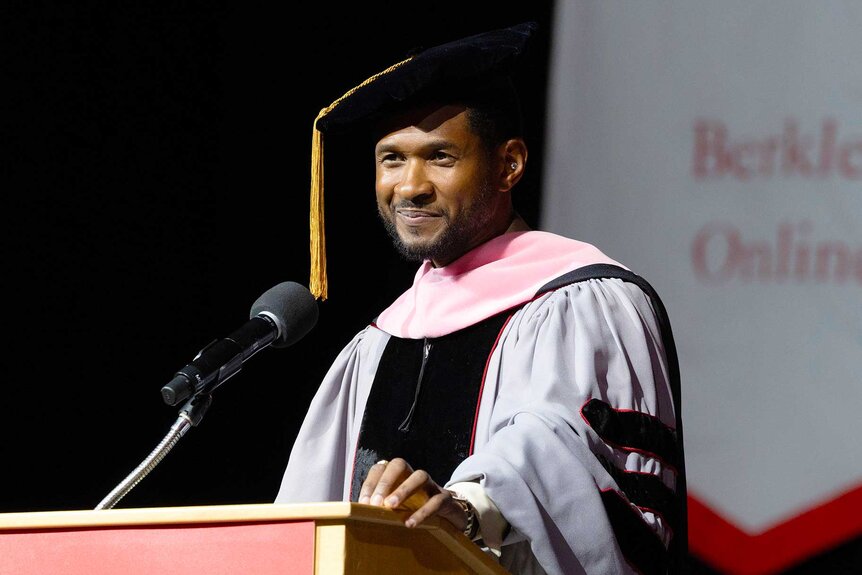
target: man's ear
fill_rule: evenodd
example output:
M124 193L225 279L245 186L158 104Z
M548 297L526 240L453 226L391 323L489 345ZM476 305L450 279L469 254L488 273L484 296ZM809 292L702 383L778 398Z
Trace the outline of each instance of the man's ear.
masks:
M506 141L500 148L503 164L500 183L500 192L508 192L514 187L524 174L528 153L526 144L522 138L513 138Z

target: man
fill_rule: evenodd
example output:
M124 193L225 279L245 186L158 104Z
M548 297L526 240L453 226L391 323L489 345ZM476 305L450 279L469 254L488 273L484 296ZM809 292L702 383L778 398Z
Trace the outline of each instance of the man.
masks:
M411 528L434 514L444 518L494 555L512 573L678 573L685 550L685 481L677 363L671 332L662 303L647 282L591 245L530 228L513 208L512 193L524 173L529 153L521 132L519 103L509 78L522 59L535 26L528 23L433 47L367 81L321 113L316 126L327 134L360 129L374 134L378 212L400 253L421 263L412 286L342 349L314 398L294 446L276 502L343 500L394 508L418 497L419 505L405 522Z

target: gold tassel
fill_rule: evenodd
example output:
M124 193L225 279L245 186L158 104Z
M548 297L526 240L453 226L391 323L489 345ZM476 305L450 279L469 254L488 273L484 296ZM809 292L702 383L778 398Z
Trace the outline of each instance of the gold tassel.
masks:
M326 266L323 190L324 171L323 154L323 141L321 132L317 129L317 121L327 114L343 100L351 95L358 89L375 80L379 77L397 68L412 59L412 57L395 64L369 78L350 90L327 107L321 110L314 122L312 141L310 214L310 253L311 257L309 290L316 299L326 300L328 296L328 284Z
M326 300L328 295L328 285L326 267L323 197L323 143L321 134L317 127L317 121L329 110L323 108L315 120L312 141L311 179L310 214L310 248L311 260L309 290L316 299Z

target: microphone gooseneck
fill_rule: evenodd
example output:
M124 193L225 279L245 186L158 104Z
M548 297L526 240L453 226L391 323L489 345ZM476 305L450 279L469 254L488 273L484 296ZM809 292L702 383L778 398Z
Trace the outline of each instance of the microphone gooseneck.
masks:
M245 361L267 346L279 348L290 346L306 335L318 321L318 310L316 300L306 288L294 282L283 282L264 292L252 305L249 321L223 340L216 340L200 351L192 362L179 371L171 381L162 388L162 398L171 406L191 397L181 409L177 419L167 434L152 452L96 506L95 510L111 509L148 474L152 471L193 425L198 426L212 401L211 392L219 385L238 372Z
M181 409L177 419L161 442L154 449L132 472L101 500L94 510L111 509L145 477L151 472L192 426L196 426L200 421L211 403L211 395L197 395Z

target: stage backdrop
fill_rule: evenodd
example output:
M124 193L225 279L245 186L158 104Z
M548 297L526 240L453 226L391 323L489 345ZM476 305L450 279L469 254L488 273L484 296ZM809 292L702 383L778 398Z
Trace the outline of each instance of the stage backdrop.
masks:
M693 554L716 571L731 573L768 573L799 568L825 553L858 558L862 518L862 417L858 416L862 400L862 226L862 3L847 1L641 1L559 1L551 66L542 227L593 243L652 282L669 309L681 361L684 431L690 493L690 545Z

